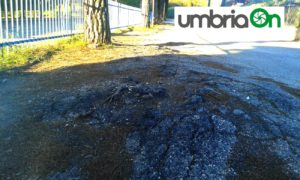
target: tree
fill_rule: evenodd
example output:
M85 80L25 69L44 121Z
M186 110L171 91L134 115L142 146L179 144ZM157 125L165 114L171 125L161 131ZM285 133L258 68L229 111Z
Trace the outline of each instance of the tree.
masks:
M165 10L165 20L166 20L169 6L169 0L164 0L166 1Z
M297 27L296 35L295 40L300 41L300 14L299 12L298 19L298 23L296 27Z
M300 27L298 27L296 33L295 41L296 39L296 41L300 41Z
M154 11L155 12L154 15L154 24L160 24L164 22L166 18L166 12L168 8L168 2L170 1L166 0L153 0L153 3L155 3L155 5L153 5Z
M108 0L85 0L84 7L85 5L85 29L85 40L90 44L98 45L105 44L110 44L111 42L111 35L109 19L108 2Z
M165 14L166 0L157 0L157 22L155 23L159 24L163 23L165 20Z
M168 5L169 0L142 0L142 13L144 21L144 27L150 27L150 20L149 16L151 4L150 2L152 1L152 24L159 24L163 23L166 18L166 13Z
M142 9L143 23L144 27L148 27L149 29L150 25L150 19L149 15L150 7L150 0L142 0Z

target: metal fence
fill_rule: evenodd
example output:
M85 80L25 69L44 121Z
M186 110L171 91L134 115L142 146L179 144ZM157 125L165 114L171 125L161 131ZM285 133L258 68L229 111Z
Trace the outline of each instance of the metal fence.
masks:
M69 36L83 32L84 17L83 6L83 0L1 0L0 7L1 22L0 23L0 48L40 41L50 39L54 39ZM141 9L129 6L113 1L109 1L110 24L112 29L133 25L140 24L142 20L141 15Z
M142 13L141 9L122 4L115 1L109 1L109 7L110 25L112 29L115 29L129 26L141 24L143 20L142 17L141 13Z

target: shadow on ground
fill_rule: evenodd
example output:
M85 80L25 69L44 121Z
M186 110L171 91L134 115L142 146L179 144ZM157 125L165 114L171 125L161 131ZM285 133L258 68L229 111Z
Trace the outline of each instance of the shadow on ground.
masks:
M55 179L78 178L128 179L153 178L199 178L208 179L223 178L290 179L299 178L300 152L299 133L300 128L298 91L294 89L285 93L274 88L274 80L266 80L270 83L261 83L266 79L254 78L258 81L244 81L237 77L239 70L216 62L210 62L210 57L165 54L165 55L120 59L113 62L73 66L42 73L26 73L21 77L11 77L0 84L1 94L0 122L12 121L0 131L0 178L46 178ZM278 84L285 91L283 84Z

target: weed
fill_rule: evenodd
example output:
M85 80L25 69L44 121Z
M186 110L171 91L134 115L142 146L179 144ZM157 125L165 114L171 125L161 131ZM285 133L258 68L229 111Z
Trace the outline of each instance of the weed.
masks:
M82 39L82 35L79 35L60 40L55 43L51 45L47 44L39 44L39 46L34 45L26 47L26 46L5 47L1 49L2 54L0 58L0 72L1 72L24 66L29 65L35 64L49 59L56 53L65 49L77 47L81 47L85 45L85 43Z

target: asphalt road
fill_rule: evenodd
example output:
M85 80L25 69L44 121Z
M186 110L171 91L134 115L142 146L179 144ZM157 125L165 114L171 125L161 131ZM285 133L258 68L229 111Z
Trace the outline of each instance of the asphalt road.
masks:
M295 28L287 27L280 30L262 29L257 31L249 30L238 31L226 30L206 30L195 30L191 31L178 29L175 28L157 35L153 41L166 45L170 48L185 54L192 55L205 55L207 60L217 62L231 67L235 69L239 72L239 76L247 78L254 76L271 79L288 85L295 88L300 88L300 42L293 41L295 34Z

